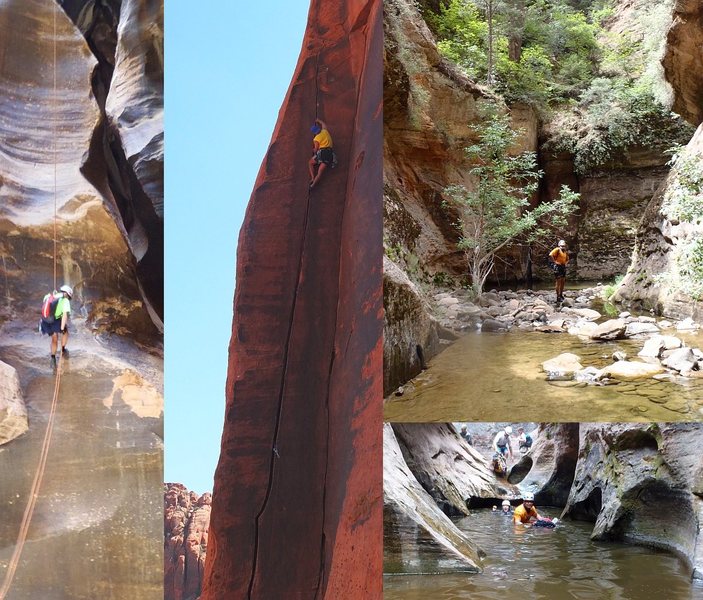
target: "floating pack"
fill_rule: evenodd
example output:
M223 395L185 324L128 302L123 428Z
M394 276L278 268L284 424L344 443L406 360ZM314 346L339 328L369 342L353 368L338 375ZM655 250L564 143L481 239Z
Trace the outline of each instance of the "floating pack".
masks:
M57 305L61 298L62 297L55 292L45 295L42 305L41 314L42 319L45 323L50 324L54 322Z

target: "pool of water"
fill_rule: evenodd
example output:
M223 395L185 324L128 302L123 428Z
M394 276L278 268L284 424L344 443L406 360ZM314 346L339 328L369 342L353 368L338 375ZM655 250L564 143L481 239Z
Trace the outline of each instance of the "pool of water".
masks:
M665 598L669 600L703 599L703 585L699 582L691 582L689 573L682 560L669 553L623 544L592 542L589 538L593 524L567 521L553 530L515 527L510 519L494 514L489 510L479 510L464 518L455 520L455 524L464 531L487 553L481 575L461 572L461 562L419 550L417 543L417 532L414 528L385 530L384 571L384 600L509 600L525 598L557 600L642 600L646 598ZM560 510L538 507L541 514L556 517Z
M418 376L400 397L393 396L385 402L384 417L387 421L421 422L440 421L533 421L547 418L551 421L593 421L596 415L598 421L688 421L701 419L703 414L703 378L678 378L674 381L658 381L651 378L608 385L588 385L571 381L548 381L541 369L541 363L564 352L571 352L581 357L581 365L600 368L612 363L611 356L617 349L635 358L645 341L635 339L600 342L587 341L565 333L559 334L513 331L508 333L472 332L462 337L429 362L429 368ZM703 336L699 334L676 334L693 347L703 347Z

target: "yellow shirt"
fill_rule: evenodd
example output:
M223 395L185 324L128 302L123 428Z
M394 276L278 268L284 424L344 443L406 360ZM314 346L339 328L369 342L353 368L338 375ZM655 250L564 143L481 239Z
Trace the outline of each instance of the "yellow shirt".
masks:
M319 143L319 149L326 148L332 148L332 139L330 134L328 130L322 129L320 133L316 135L313 139L314 141Z
M513 516L514 519L519 519L521 523L528 523L531 517L538 518L538 514L535 507L533 505L529 511L525 508L524 504L520 504L515 510Z
M566 265L569 261L568 253L564 251L557 247L550 252L550 256L555 263L561 265Z

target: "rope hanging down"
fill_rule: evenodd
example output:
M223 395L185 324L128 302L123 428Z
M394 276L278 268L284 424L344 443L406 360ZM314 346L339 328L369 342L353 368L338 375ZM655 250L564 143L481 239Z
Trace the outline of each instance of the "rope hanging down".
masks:
M60 353L56 372L54 389L47 426L41 449L38 466L29 492L28 501L22 519L18 536L13 553L9 562L3 583L0 589L0 600L5 600L12 584L27 537L31 521L43 480L55 421L55 416L58 404L62 366L62 353ZM54 186L54 198L53 281L53 290L57 285L57 146L56 142L57 132L56 125L57 117L57 6L54 0L53 19L53 70L52 123Z

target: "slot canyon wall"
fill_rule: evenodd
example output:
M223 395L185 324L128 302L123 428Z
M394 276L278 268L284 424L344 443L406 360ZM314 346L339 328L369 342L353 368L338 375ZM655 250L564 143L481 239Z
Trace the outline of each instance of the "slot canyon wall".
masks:
M53 286L54 216L56 208L58 285L66 281L75 288L75 307L95 331L113 331L151 340L163 325L163 2L129 0L104 3L90 0L64 2L63 6L51 0L8 0L0 10L0 246L3 298L0 319L34 320L41 297Z
M465 443L451 424L386 424L384 432L384 533L389 549L398 541L394 532L399 523L411 523L423 533L424 547L439 547L449 556L463 556L470 568L481 569L481 553L472 542L470 533L454 532L447 516L469 515L472 509L499 504L501 499L518 499L525 492L534 492L537 505L563 507L562 518L593 522L592 539L655 547L673 552L682 558L695 578L703 578L703 545L700 534L700 523L703 516L702 458L690 450L699 443L703 427L701 423L596 424L542 423L533 431L534 445L510 470L507 479L499 479L490 471L486 453L490 453L491 436L483 436L485 424L469 424L474 446ZM500 424L494 424L492 431L496 431Z

